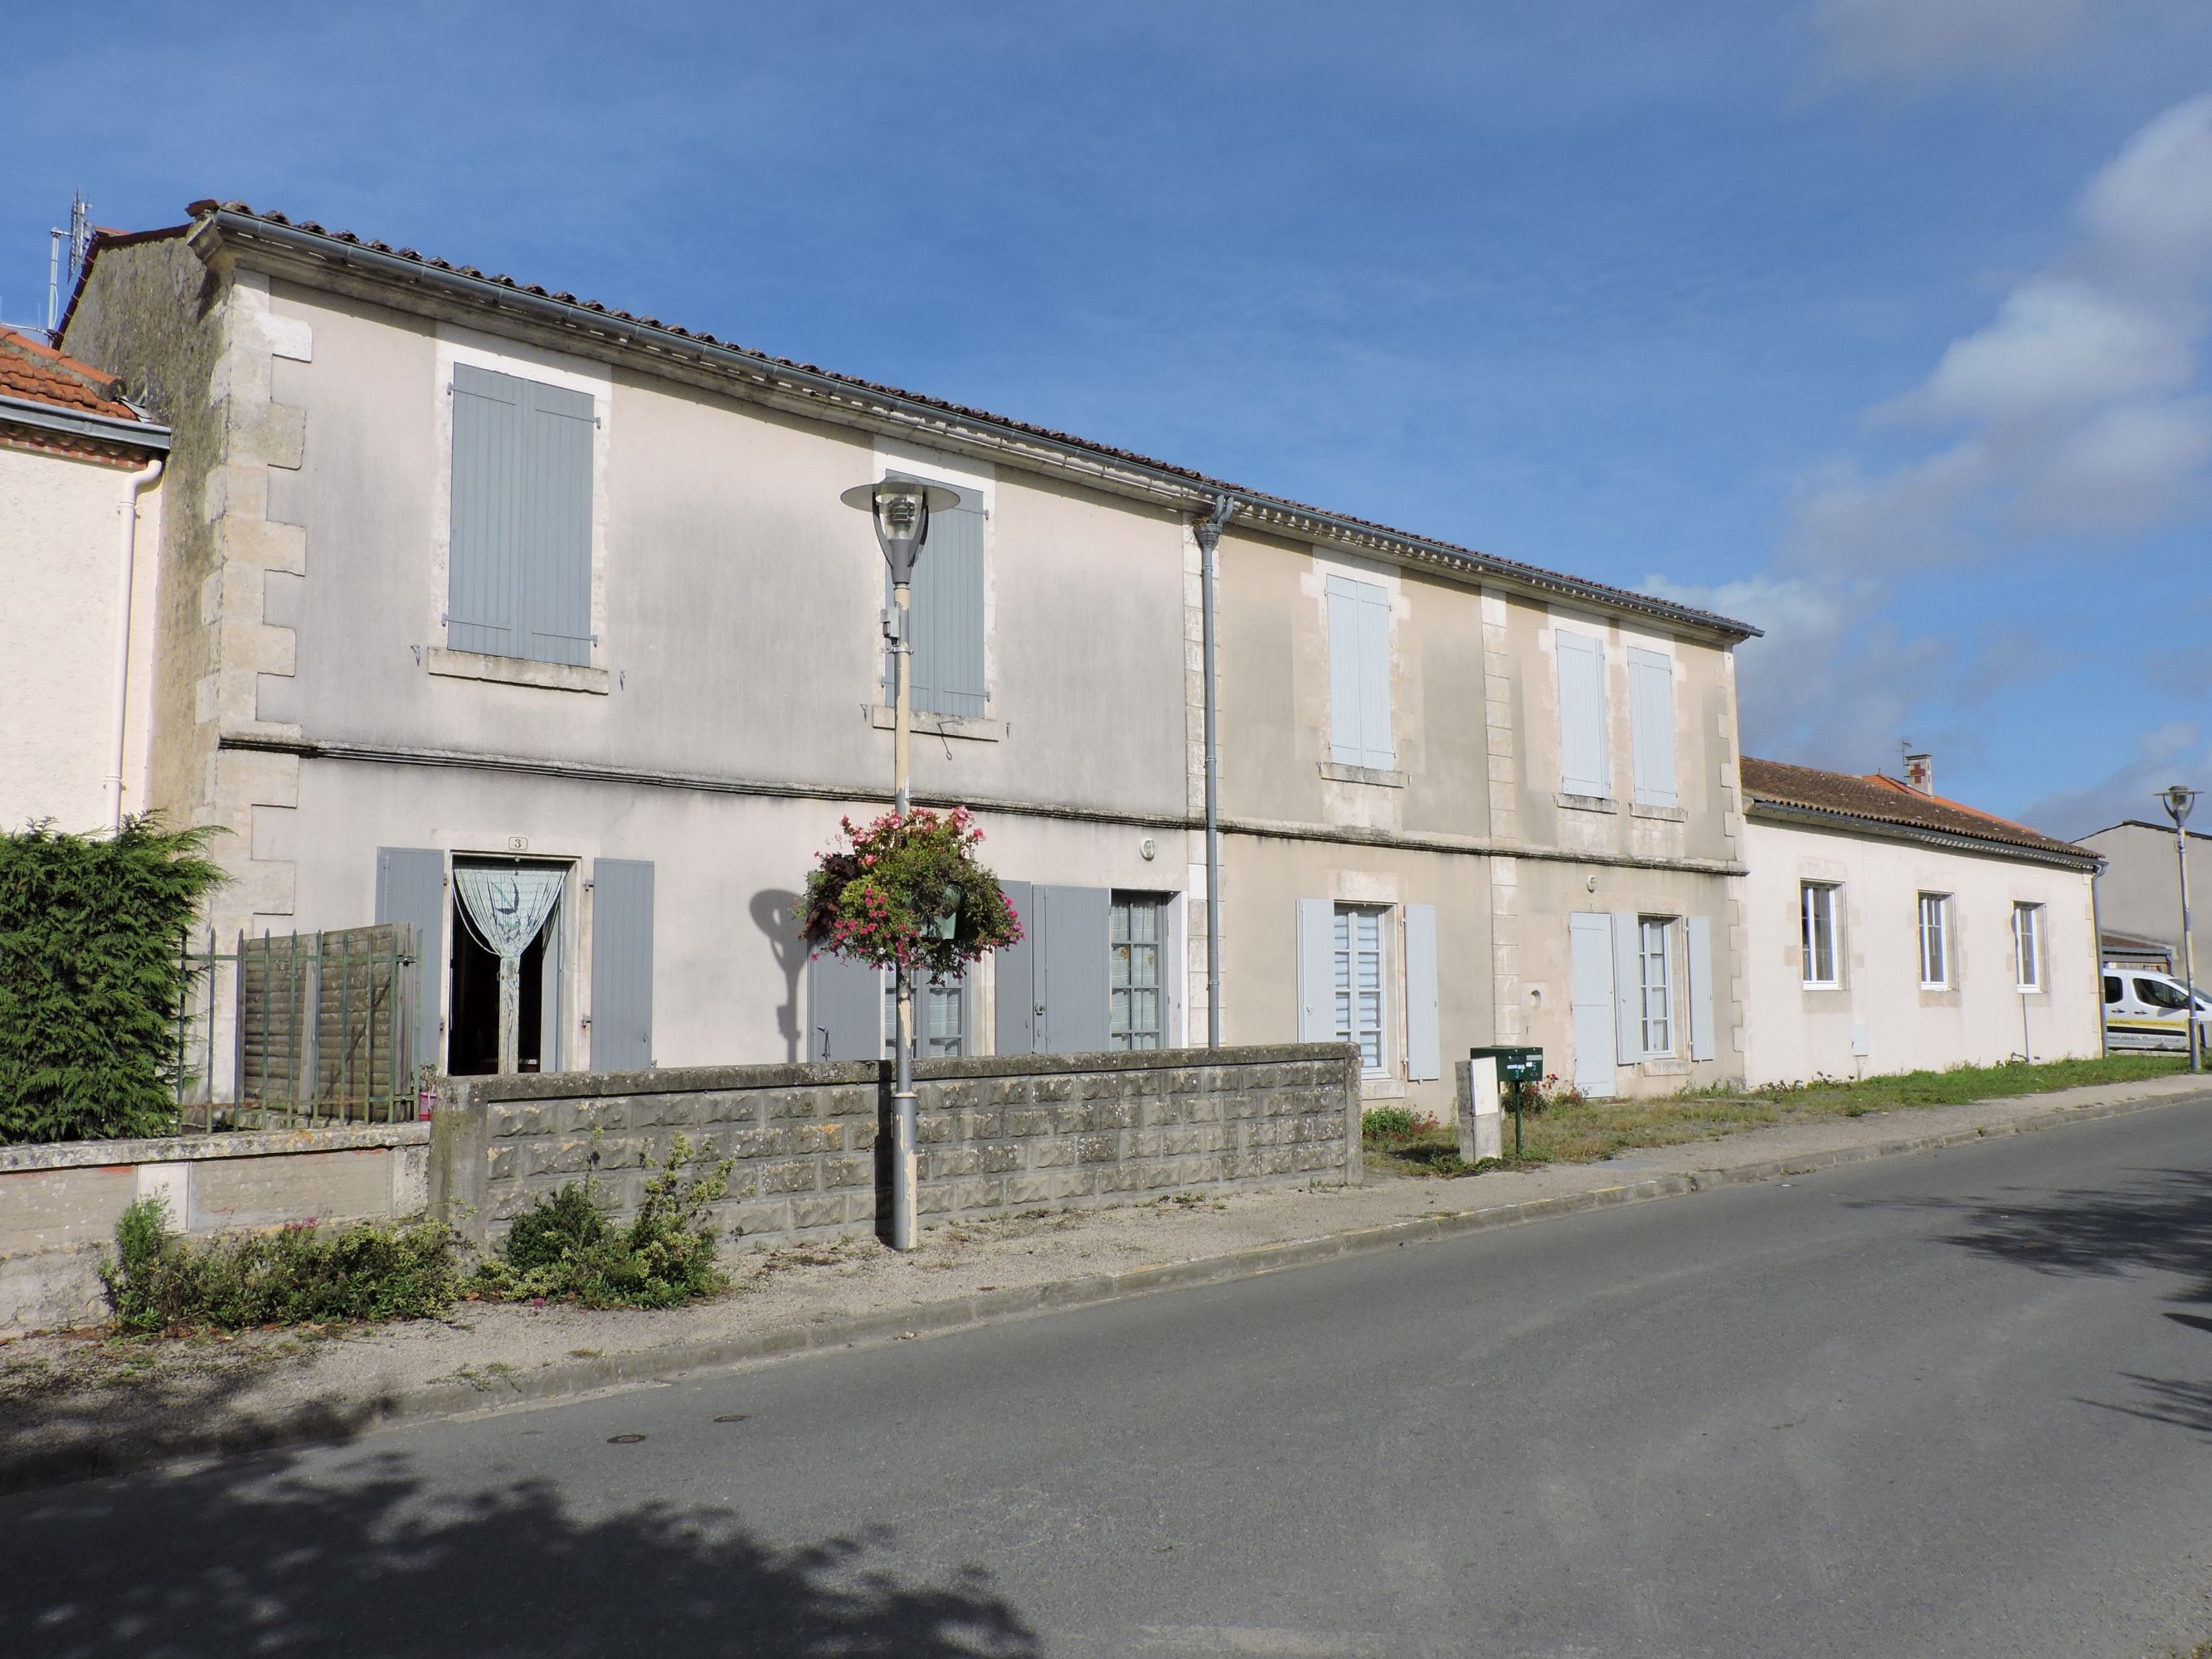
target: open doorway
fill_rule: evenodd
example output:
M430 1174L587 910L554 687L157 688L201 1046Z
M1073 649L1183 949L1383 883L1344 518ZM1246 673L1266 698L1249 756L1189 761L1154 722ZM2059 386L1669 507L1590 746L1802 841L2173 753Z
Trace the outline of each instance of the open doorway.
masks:
M501 958L470 912L457 880L452 902L447 1072L455 1076L492 1075L501 1071ZM559 1069L562 905L557 896L535 933L519 953L514 1069L526 1073ZM563 866L528 866L517 861L455 860L455 867L527 870L562 874Z

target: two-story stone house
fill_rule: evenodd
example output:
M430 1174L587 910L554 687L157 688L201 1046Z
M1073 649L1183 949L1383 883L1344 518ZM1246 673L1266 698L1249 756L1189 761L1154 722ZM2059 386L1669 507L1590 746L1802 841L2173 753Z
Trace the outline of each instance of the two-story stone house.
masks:
M227 828L217 927L294 929L407 920L426 938L422 1059L465 1071L488 1065L488 952L454 901L455 875L473 867L549 871L558 896L523 962L526 1068L762 1060L877 1052L882 997L874 976L807 957L794 933L795 896L842 816L883 811L891 784L881 556L841 491L897 472L952 487L916 573L916 799L975 806L1030 938L930 998L926 1036L936 1052L1171 1046L1206 1040L1203 560L1192 526L1225 496L1232 511L1217 558L1223 1042L1346 1036L1363 1047L1373 1094L1448 1113L1450 1058L1478 1042L1530 1041L1593 1091L1650 1091L1741 1076L1741 826L1731 647L1753 630L1719 617L1406 535L1024 423L773 358L696 333L235 204L199 204L185 226L96 245L63 330L67 349L126 378L174 428L161 580L153 794L175 817Z

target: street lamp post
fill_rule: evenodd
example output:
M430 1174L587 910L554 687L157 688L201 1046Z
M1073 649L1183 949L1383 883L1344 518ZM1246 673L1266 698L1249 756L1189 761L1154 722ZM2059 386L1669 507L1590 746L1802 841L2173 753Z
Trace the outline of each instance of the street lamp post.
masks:
M2179 882L2181 946L2185 982L2188 1000L2185 1016L2191 1073L2201 1071L2198 1013L2194 988L2188 878L2185 824L2198 792L2177 783L2160 794L2160 800L2175 823Z
M884 612L883 632L891 648L894 668L894 726L895 815L902 821L910 809L910 585L914 566L927 537L930 514L957 505L955 491L909 480L887 479L877 484L854 486L840 495L845 505L871 513L878 543L890 569L894 603ZM896 1034L890 1243L895 1249L910 1252L916 1245L917 1113L913 1076L915 1032L912 969L902 962L896 967Z

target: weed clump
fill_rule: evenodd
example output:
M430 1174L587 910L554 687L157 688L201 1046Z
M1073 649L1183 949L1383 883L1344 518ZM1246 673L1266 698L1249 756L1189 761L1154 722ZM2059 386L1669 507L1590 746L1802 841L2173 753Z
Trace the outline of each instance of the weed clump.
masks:
M518 1214L499 1253L483 1261L471 1284L475 1293L492 1300L566 1299L590 1308L667 1308L679 1305L726 1289L727 1279L715 1265L716 1245L706 1208L726 1194L734 1159L712 1163L703 1150L696 1156L680 1134L674 1140L665 1165L647 1182L636 1217L625 1226L611 1226L595 1201L591 1182L570 1182Z
M459 1267L451 1232L433 1221L398 1228L370 1223L325 1229L310 1219L280 1230L191 1244L169 1232L165 1201L150 1196L131 1204L117 1224L117 1260L101 1264L100 1275L118 1325L126 1331L146 1334L210 1327L226 1329L328 1322L373 1322L445 1316L459 1296Z

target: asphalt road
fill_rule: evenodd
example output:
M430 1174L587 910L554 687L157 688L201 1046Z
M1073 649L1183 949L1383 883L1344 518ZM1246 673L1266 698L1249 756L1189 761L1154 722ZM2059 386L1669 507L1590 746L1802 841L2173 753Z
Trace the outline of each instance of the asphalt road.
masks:
M2212 1099L2124 1118L1753 1188L1721 1191L957 1334L794 1360L698 1382L377 1436L348 1447L0 1499L0 1651L10 1655L913 1655L1990 1656L2137 1656L2212 1636Z

